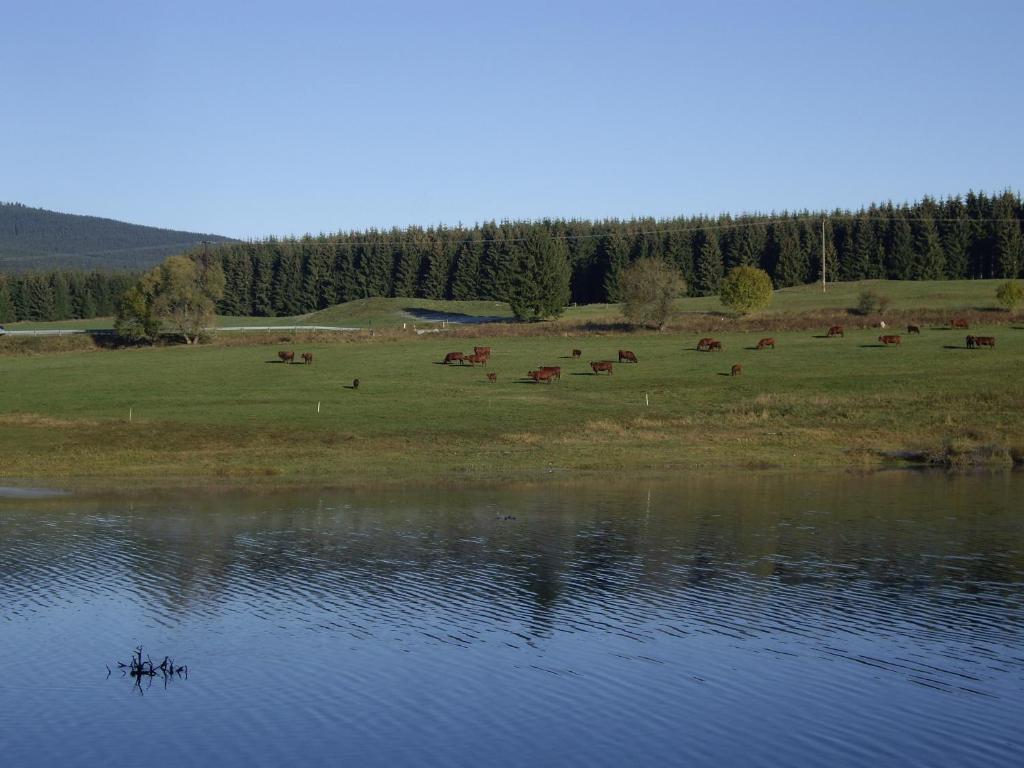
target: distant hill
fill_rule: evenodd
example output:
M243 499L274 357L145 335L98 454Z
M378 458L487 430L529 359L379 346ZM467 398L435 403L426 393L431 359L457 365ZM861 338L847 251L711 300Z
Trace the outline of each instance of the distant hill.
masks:
M168 256L188 250L205 240L214 243L231 242L230 238L208 234L172 230L132 224L105 218L61 213L14 203L0 203L0 271L65 268L119 270L141 270L155 265Z

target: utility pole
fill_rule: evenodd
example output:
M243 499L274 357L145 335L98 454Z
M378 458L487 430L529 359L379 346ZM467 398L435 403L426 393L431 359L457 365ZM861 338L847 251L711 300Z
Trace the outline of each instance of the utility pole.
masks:
M823 216L822 223L821 258L821 272L822 288L823 294L826 290L826 259L825 236L825 219Z

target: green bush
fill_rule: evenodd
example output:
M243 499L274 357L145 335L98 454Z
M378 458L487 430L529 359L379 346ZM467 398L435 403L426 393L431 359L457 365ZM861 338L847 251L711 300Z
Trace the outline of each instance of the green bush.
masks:
M751 266L740 266L734 268L726 275L721 284L719 296L723 305L741 314L745 314L762 308L768 304L772 295L773 287L771 279L765 271Z
M636 325L649 326L662 329L666 323L671 311L673 301L686 290L686 282L676 268L659 258L641 258L622 271L618 282L622 297L622 312L625 318Z
M888 307L890 303L890 299L880 295L872 289L865 289L858 294L858 303L854 310L855 314L863 315L867 315L884 312Z
M997 299L1001 305L1011 312L1024 301L1024 286L1015 279L1011 279L1000 284L996 291L996 295Z

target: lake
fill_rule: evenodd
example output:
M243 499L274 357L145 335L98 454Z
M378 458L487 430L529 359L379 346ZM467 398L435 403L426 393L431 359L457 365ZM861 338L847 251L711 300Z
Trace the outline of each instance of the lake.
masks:
M0 500L0 758L9 766L499 765L992 766L1021 765L1024 743L1024 475L1008 473L973 475L891 472L874 474L710 476L651 482L367 492L185 493L148 498L9 498ZM136 686L116 668L139 645L157 661L170 654L190 675Z

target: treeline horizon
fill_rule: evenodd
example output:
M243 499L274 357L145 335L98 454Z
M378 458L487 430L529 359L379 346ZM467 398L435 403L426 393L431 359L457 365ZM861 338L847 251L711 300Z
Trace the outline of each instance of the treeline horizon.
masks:
M0 324L22 321L47 321L101 317L115 314L123 295L138 279L138 272L118 272L66 270L52 270L44 272L30 272L0 275Z
M551 239L569 263L571 303L583 304L619 301L618 276L624 267L642 257L659 257L676 266L687 282L689 295L714 295L724 274L733 266L752 265L767 271L777 289L812 282L820 279L823 225L827 281L1011 278L1021 275L1024 249L1021 232L1024 209L1020 195L1007 191L995 196L979 193L939 200L927 197L916 203L874 205L854 211L811 212L734 216L589 221L549 219L532 222L488 222L470 227L409 227L225 244L209 251L223 266L227 286L217 310L227 315L288 316L303 314L348 301L372 297L506 301L509 287L521 280L519 251L530 248L539 235Z
M1006 191L996 195L971 192L962 197L924 198L912 204L877 203L858 210L633 219L510 221L453 227L411 227L219 244L189 252L222 265L226 288L216 307L220 314L244 316L294 316L361 298L378 297L508 301L514 286L531 277L519 273L530 260L521 257L543 239L569 267L571 304L618 302L620 270L642 257L660 257L680 270L691 295L715 295L725 273L734 266L751 265L765 269L777 289L820 280L823 243L828 282L868 279L918 280L1011 278L1020 276L1024 265L1024 204L1018 194ZM6 321L56 319L66 305L57 272L0 276L0 322L4 322L5 290L9 296ZM48 304L40 294L48 279L55 298ZM72 301L81 311L100 304ZM110 273L112 281L125 274Z

